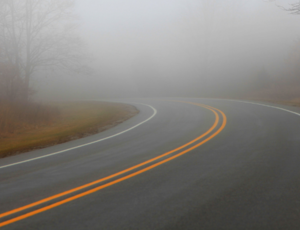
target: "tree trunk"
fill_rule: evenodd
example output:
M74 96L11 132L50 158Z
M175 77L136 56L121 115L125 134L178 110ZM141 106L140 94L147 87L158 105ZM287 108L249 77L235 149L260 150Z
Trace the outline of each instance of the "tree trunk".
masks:
M26 68L24 83L24 100L27 101L29 100L30 92L30 72L28 68Z

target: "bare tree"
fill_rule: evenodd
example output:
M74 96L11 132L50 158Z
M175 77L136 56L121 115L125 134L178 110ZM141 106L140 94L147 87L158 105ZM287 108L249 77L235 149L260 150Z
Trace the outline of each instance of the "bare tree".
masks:
M299 85L300 83L300 40L298 39L292 46L289 52L288 57L286 60L286 64L287 70L285 78L286 83L290 84L291 85Z
M0 60L11 63L17 68L19 76L24 80L25 88L24 97L28 99L29 91L29 87L32 75L40 68L59 69L70 69L78 71L83 65L84 55L84 51L81 40L76 33L76 17L73 12L74 4L74 0L0 0L0 42L2 49Z
M293 14L300 14L300 2L296 3L292 4L293 5L289 8L287 10Z
M10 101L14 101L18 99L23 96L22 94L24 87L24 82L18 75L18 70L11 63L7 63L1 62L0 65L0 100Z
M276 0L265 0L263 1L269 2L273 2L280 8L291 13L292 14L296 14L296 15L300 14L300 3L299 1L296 3L291 4L290 7L285 7L281 5L276 3Z

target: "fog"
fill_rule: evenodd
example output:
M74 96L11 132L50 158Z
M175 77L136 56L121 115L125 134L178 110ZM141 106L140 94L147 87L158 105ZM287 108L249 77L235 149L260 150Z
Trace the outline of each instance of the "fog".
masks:
M92 57L90 64L94 70L92 74L83 75L51 73L44 77L36 76L33 86L38 90L38 95L42 98L78 98L82 99L132 97L170 97L177 96L200 97L243 97L256 83L258 75L263 69L271 80L286 77L286 61L294 43L299 39L300 31L300 15L293 15L281 9L278 5L287 7L296 1L279 1L271 2L259 0L144 0L76 0L76 11L80 18L79 32L84 41Z

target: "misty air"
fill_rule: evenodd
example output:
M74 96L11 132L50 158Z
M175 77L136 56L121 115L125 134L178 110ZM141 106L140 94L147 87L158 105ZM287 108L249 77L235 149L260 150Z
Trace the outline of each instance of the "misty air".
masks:
M60 0L0 0L0 228L7 229L226 229L242 230L247 229L300 229L300 156L300 2L295 0Z

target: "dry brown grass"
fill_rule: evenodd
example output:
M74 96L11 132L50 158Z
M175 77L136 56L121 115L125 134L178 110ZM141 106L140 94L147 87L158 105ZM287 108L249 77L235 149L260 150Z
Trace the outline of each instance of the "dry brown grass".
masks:
M7 137L16 135L18 133L26 131L24 130L35 129L49 125L59 118L59 111L57 107L43 105L35 103L27 103L0 101L0 140Z
M3 157L31 150L60 143L90 135L109 128L135 115L139 112L132 106L122 104L101 102L65 102L63 103L54 103L46 106L35 104L26 105L14 104L14 105L6 103L1 106L0 125L0 157Z
M296 84L294 85L274 85L270 87L257 92L253 92L248 98L255 99L274 100L281 101L291 101L297 98L300 98L300 85Z
M244 99L262 101L263 101L280 104L300 107L300 85L298 84L290 85L292 84L278 84L270 87L257 92L255 92L251 93L248 97L242 99Z

